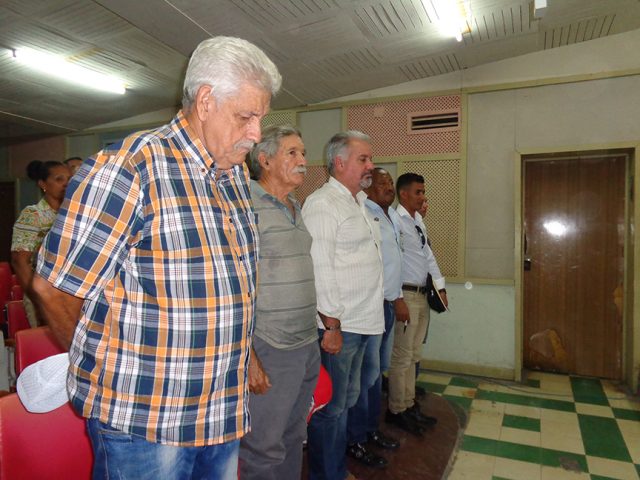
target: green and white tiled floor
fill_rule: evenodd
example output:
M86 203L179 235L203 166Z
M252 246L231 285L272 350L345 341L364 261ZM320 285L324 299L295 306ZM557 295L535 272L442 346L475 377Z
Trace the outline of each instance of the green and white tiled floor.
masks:
M466 378L423 371L418 380L428 391L442 395L464 408L469 413L468 423L455 462L448 478L452 480L466 479L479 480L573 480L640 479L640 399L628 397L610 381L535 372L529 373L526 385Z

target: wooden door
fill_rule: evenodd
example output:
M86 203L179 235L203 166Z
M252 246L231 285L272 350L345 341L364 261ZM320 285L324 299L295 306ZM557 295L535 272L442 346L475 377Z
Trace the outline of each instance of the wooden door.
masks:
M524 166L524 200L525 262L523 276L523 323L524 367L616 379L622 379L622 296L625 226L625 185L626 155L613 156L585 157L556 160L526 160Z
M0 204L3 208L0 208L0 224L2 227L0 230L0 261L10 261L10 251L13 227L15 220L15 187L14 182L0 182Z

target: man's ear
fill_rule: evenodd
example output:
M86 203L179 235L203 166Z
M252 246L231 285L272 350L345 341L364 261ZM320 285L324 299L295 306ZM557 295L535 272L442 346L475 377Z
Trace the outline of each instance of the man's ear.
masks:
M265 153L264 152L260 152L258 156L258 160L262 168L265 169L269 164L269 162Z
M206 120L210 108L215 108L215 97L213 96L212 87L208 85L201 85L196 94L195 104L195 108L199 119L202 121Z

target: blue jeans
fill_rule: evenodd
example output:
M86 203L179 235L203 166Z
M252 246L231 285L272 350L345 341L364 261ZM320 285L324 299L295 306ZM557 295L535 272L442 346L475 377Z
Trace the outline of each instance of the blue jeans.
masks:
M346 463L347 431L347 419L348 409L355 404L358 399L360 388L360 376L363 356L367 342L369 336L346 332L342 332L343 342L342 350L337 354L331 355L321 349L321 360L331 379L333 391L332 399L324 408L318 411L312 416L308 429L308 456L309 476L310 480L344 480L347 475ZM319 330L320 338L325 330Z
M385 330L382 336L382 340L380 350L380 372L381 374L387 371L390 365L394 339L395 325L396 320L395 309L393 301L388 301L384 300L384 312Z
M362 364L360 388L360 393L357 401L355 405L349 409L347 424L347 440L348 444L359 443L365 443L367 439L369 411L372 406L372 402L381 401L380 396L375 394L372 390L380 379L380 347L383 334L367 336L366 345Z
M367 433L372 433L378 430L381 412L382 396L382 373L389 369L393 345L395 320L396 320L394 304L389 301L384 301L384 310L385 330L382 336L379 349L379 374L370 388L368 388L366 402L363 397L365 394L362 389L357 404L349 411L348 428L348 444L367 441ZM369 352L366 352L363 367L367 360Z
M94 455L93 480L113 479L124 480L184 480L188 479L237 480L239 440L217 445L200 447L181 447L152 443L141 437L119 431L95 419L88 419L87 424L87 431L92 444Z
M393 302L384 301L384 309L385 331L383 334L380 351L380 374L375 384L369 389L369 413L367 421L367 432L370 433L377 431L379 427L380 417L382 406L382 373L386 372L390 365L393 347L396 318L395 309Z

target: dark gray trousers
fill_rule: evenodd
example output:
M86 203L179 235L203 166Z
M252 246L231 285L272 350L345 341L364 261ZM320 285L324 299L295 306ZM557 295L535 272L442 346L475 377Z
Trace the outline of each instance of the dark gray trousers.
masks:
M242 438L240 450L240 480L299 480L301 476L303 443L306 438L306 418L310 408L312 396L316 385L320 364L319 343L315 342L293 350L276 349L257 337L253 338L253 346L270 380L272 386L265 395L250 394L249 407L251 418L251 432Z

